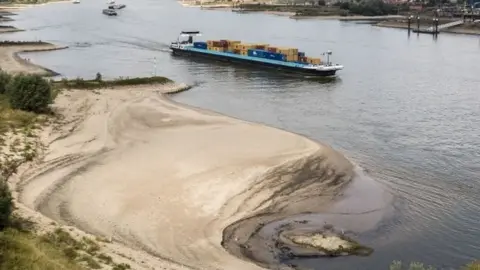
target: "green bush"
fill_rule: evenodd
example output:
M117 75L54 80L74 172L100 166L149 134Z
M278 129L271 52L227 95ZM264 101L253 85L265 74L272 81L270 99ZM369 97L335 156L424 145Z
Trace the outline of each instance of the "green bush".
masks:
M7 184L4 180L0 179L0 229L2 229L6 227L9 223L10 217L12 213L13 209L13 204L11 194Z
M8 85L11 79L11 75L5 72L0 70L0 94L4 94L6 91Z
M7 88L7 95L9 99L11 107L15 109L19 109L38 113L46 111L52 100L52 88L48 81L38 75L25 75L21 74L14 77L9 84Z

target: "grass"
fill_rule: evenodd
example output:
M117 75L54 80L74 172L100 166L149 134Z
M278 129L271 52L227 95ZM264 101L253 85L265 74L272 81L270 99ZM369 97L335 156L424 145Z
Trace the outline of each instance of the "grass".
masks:
M165 77L157 76L151 77L127 78L120 77L118 79L106 81L100 80L84 80L79 78L72 80L68 80L64 79L59 81L52 82L55 88L78 89L92 89L105 88L117 86L141 85L152 84L163 84L172 82L171 80Z
M0 94L0 136L12 129L25 128L29 129L33 128L35 123L39 116L34 113L19 110L11 109L10 105L6 96Z
M15 229L7 229L0 232L0 270L58 270L63 269L76 270L80 270L84 269L69 257L65 255L64 251L53 244L28 232L21 232Z

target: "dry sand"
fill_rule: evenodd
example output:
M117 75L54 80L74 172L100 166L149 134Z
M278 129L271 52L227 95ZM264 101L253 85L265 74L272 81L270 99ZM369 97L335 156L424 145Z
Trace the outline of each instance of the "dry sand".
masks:
M262 182L264 174L272 168L323 151L332 151L299 135L180 105L169 100L160 93L175 90L177 86L121 88L92 91L78 90L66 91L57 98L55 108L65 117L55 127L45 130L42 140L47 146L42 161L24 168L13 180L18 192L14 194L22 204L23 210L39 215L32 210L38 210L53 220L73 225L87 232L113 239L128 246L112 245L112 249L134 259L137 263L135 269L181 269L181 265L190 269L261 269L260 267L229 254L221 245L223 229L235 221L263 210L270 205L284 182L290 182L289 178L282 177L282 181L266 186ZM148 254L137 251L144 249Z
M18 56L19 53L26 52L32 52L49 51L63 49L67 47L62 47L51 44L39 44L37 45L4 45L0 46L0 68L3 70L13 74L18 73L22 73L37 74L46 76L54 74L52 71L37 65L26 59L23 59Z

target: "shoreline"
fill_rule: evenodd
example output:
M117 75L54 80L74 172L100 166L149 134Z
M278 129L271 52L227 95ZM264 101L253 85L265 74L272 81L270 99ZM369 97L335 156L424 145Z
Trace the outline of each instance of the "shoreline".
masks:
M468 22L466 24L449 28L448 29L440 30L440 34L443 33L453 34L476 35L480 35L480 25L477 23L473 24ZM390 28L399 29L403 29L408 30L408 23L403 21L384 21L371 25L378 27ZM421 23L420 26L421 28L433 26L430 24ZM416 29L416 23L412 21L411 30Z
M68 48L68 46L58 46L50 43L38 42L33 42L30 44L22 44L22 42L13 42L9 44L0 44L0 61L2 64L2 68L3 70L13 74L24 73L38 74L42 76L46 76L48 77L60 75L59 73L31 62L27 59L21 57L20 54L24 53L39 52L44 52L60 50Z
M314 16L299 16L295 15L295 12L281 11L255 10L235 11L232 4L222 4L200 5L182 2L181 0L177 2L184 7L195 8L199 8L207 10L216 10L236 12L242 14L261 13L270 15L283 16L296 20L337 20L343 22L368 21L374 26L387 28L402 29L408 29L406 22L400 23L391 20L406 18L406 16L402 15L367 16L359 15L346 16L336 15ZM474 35L480 35L480 29L470 29L458 26L439 31L443 33ZM432 25L422 25L428 27Z
M0 11L14 11L29 8L40 6L42 6L52 4L66 3L70 3L72 1L66 0L52 0L54 1L49 1L44 3L34 4L20 4L16 3L10 4L0 4Z
M0 34L11 33L18 32L22 32L26 30L15 28L17 27L11 26L0 26Z

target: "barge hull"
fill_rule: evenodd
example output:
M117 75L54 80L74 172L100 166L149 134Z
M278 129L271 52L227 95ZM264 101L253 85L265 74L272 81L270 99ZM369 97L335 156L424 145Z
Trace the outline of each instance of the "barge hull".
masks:
M334 69L330 70L321 70L309 69L298 67L294 67L279 65L274 63L259 61L253 61L247 58L238 58L232 57L228 55L223 55L206 53L199 51L187 50L179 48L171 48L173 55L178 56L195 57L199 57L208 59L247 65L259 67L265 67L271 69L275 69L298 74L313 76L318 76L322 77L333 76L335 75L337 70Z

